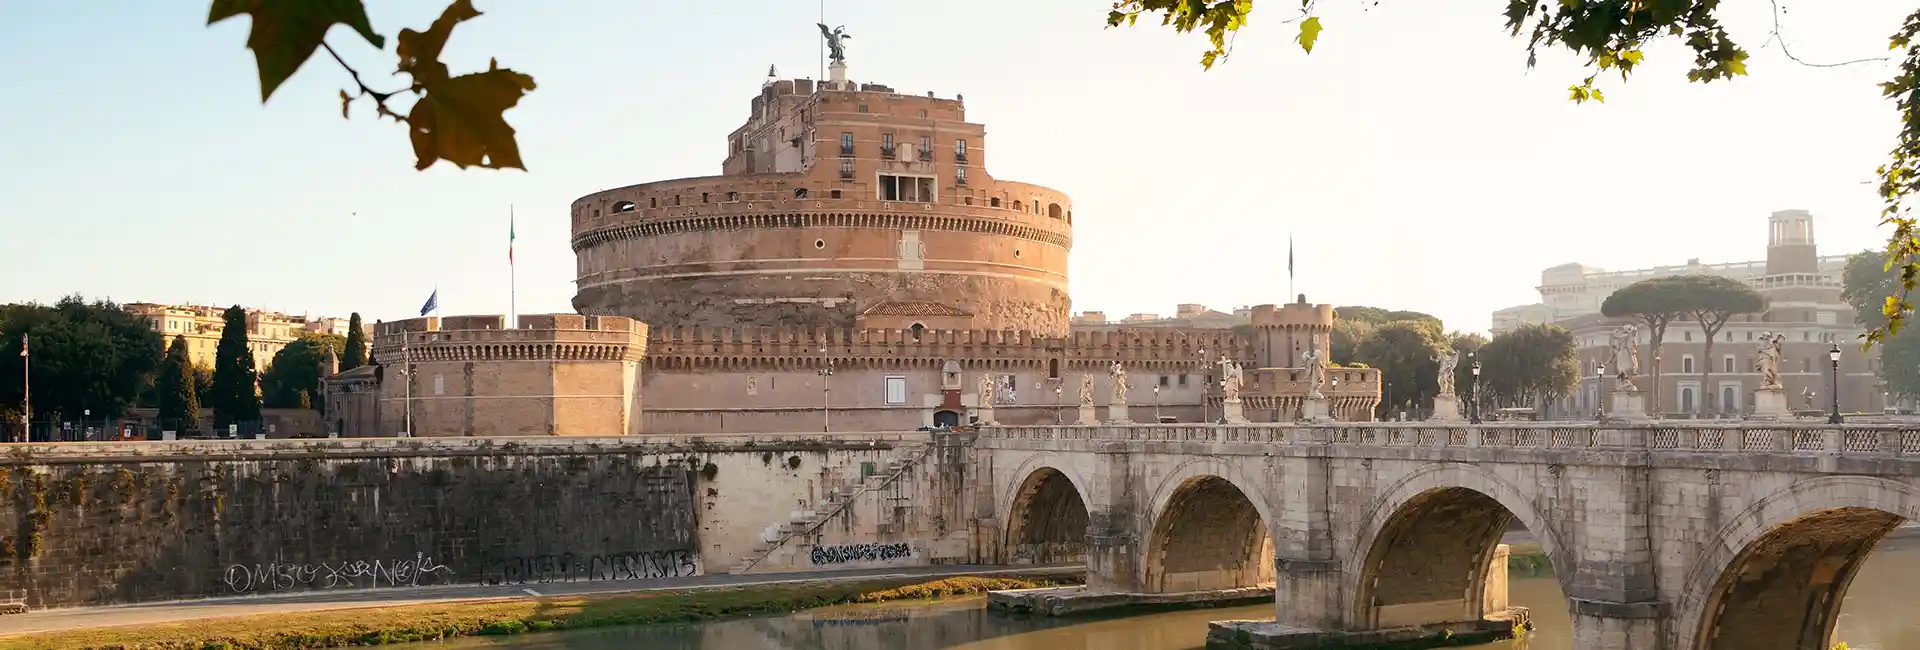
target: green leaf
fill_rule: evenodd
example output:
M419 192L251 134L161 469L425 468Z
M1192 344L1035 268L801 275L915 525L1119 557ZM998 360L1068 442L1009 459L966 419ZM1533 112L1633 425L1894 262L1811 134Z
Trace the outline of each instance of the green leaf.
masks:
M516 105L520 98L536 88L533 77L498 67L494 61L487 72L469 74L425 84L426 94L413 106L407 119L419 169L424 170L442 158L460 167L477 166L499 169L512 168L525 169L518 150L514 131L501 114Z
M1300 29L1297 41L1306 53L1311 53L1318 38L1323 29L1320 19L1316 16L1310 16L1301 22Z
M264 103L282 83L292 76L321 45L328 30L335 24L347 25L376 47L384 47L384 37L374 33L361 0L213 0L207 21L210 25L241 14L251 15L252 24L247 46L255 53Z

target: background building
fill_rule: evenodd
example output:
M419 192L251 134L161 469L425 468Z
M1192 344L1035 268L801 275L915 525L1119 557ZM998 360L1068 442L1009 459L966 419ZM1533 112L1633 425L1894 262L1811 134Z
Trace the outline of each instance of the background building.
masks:
M1574 395L1552 405L1564 415L1596 413L1613 380L1596 376L1599 360L1605 355L1609 333L1629 320L1605 318L1599 308L1609 294L1632 283L1656 277L1695 274L1718 275L1744 281L1768 300L1765 312L1734 317L1719 333L1708 356L1705 332L1690 319L1678 319L1668 328L1658 360L1659 379L1653 377L1656 364L1648 331L1640 330L1642 378L1635 380L1648 394L1648 408L1675 418L1742 414L1751 408L1751 395L1760 383L1752 364L1763 333L1785 333L1785 360L1779 370L1793 408L1827 409L1832 392L1829 353L1837 344L1842 353L1838 386L1842 411L1880 412L1888 403L1878 376L1878 355L1863 354L1857 342L1862 330L1855 322L1853 308L1840 297L1846 256L1818 256L1811 215L1804 210L1782 210L1769 215L1767 256L1761 261L1705 265L1694 259L1683 265L1608 273L1582 264L1561 265L1542 271L1541 303L1500 310L1493 315L1495 334L1529 323L1558 323L1574 333L1584 377Z
M219 307L146 303L130 303L122 306L129 312L149 320L154 331L161 333L169 346L176 336L185 336L189 357L194 364L209 368L213 367L218 343L225 327L224 308ZM256 371L264 371L277 353L289 343L310 332L346 335L348 319L326 317L311 319L305 316L250 309L247 313L248 341L254 355Z

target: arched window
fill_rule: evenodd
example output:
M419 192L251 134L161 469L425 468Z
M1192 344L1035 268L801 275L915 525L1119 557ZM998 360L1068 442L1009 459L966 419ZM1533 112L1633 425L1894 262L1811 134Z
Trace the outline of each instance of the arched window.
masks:
M632 201L626 201L622 200L613 204L610 212L618 213L631 212L637 208L637 204Z
M1002 202L1000 198L996 197L990 199L990 207L998 208L1002 206Z
M1024 209L1022 202L1015 200L1012 205L1012 209L1019 211Z
M1060 205L1056 203L1050 203L1047 208L1048 216L1055 219L1063 219L1063 211Z
M921 340L925 329L923 325L919 323L914 323L910 328L910 334L913 340L917 342Z
M1733 413L1737 411L1737 406L1736 393L1733 387L1729 386L1722 389L1720 411L1724 413Z
M1050 379L1060 379L1059 361L1057 358L1048 360L1048 370Z
M1681 389L1681 412L1686 413L1692 413L1694 409L1694 392L1691 387Z

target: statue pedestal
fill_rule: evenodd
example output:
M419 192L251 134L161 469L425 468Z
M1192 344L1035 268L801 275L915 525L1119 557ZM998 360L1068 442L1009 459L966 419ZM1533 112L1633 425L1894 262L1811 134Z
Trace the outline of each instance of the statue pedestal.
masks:
M1108 410L1108 424L1131 424L1132 422L1129 417L1128 412L1128 405L1124 402L1117 402L1109 405Z
M1302 407L1302 417L1304 421L1313 422L1333 422L1328 401L1323 397L1308 396L1305 400Z
M1242 401L1238 398L1223 399L1222 417L1227 424L1247 424L1248 420L1244 417Z
M1784 388L1764 388L1755 391L1753 400L1754 410L1746 419L1757 420L1780 420L1793 418L1792 411L1788 406L1787 398Z
M1641 392L1613 391L1610 398L1610 405L1606 413L1605 419L1615 421L1646 421L1652 419L1645 413L1645 401Z
M835 61L830 64L829 69L830 81L837 85L846 83L846 73L847 67L844 62L839 61Z
M1457 395L1451 394L1435 395L1433 402L1433 412L1428 421L1434 422L1455 423L1466 420L1461 414L1460 402Z
M990 406L983 406L974 408L974 414L980 425L992 426L998 424L994 417L994 409Z
M1095 405L1090 404L1083 404L1078 407L1078 419L1076 424L1083 426L1090 426L1099 424Z

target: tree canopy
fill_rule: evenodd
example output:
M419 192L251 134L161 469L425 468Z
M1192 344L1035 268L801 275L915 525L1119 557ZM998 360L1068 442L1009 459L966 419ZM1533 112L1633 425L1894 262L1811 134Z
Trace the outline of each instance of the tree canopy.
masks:
M1580 367L1572 334L1556 324L1529 324L1495 337L1479 349L1478 357L1482 364L1481 385L1497 403L1534 406L1571 393L1580 379Z
M1396 321L1426 320L1441 323L1441 318L1422 312L1405 310L1394 310L1365 306L1342 306L1335 309L1336 322L1342 320L1360 322L1376 326Z
M1436 358L1447 341L1437 320L1402 320L1383 324L1357 348L1356 356L1359 361L1379 370L1383 384L1383 400L1391 399L1391 403L1384 406L1389 409L1398 404L1410 404L1416 407L1426 403L1438 392L1438 362ZM1387 385L1391 385L1391 398L1386 397Z
M353 312L349 319L348 331L340 357L339 371L344 372L358 367L367 363L368 354L366 334L362 319L358 312Z
M1595 83L1603 74L1617 73L1624 82L1644 60L1647 44L1663 39L1675 39L1695 55L1686 74L1688 81L1704 84L1746 75L1749 54L1720 23L1721 0L1507 0L1503 14L1505 28L1515 37L1524 36L1527 66L1533 67L1542 49L1564 49L1586 60L1586 76L1568 87L1569 97L1574 103L1604 102L1604 93ZM1920 9L1889 29L1888 49L1895 52L1896 73L1878 85L1883 97L1894 103L1901 125L1885 164L1876 169L1882 224L1893 228L1881 259L1896 278L1877 306L1884 318L1868 335L1868 345L1898 332L1914 308L1910 296L1920 281L1920 228L1908 200L1920 190L1920 43ZM1201 55L1200 64L1207 70L1231 53L1232 38L1249 23L1255 0L1116 0L1105 18L1108 27L1134 26L1142 15L1161 17L1161 24L1181 33L1202 32L1210 45ZM1297 8L1285 3L1282 23L1296 23L1295 41L1309 55L1327 28L1315 11L1318 0L1303 0ZM1767 41L1785 43L1779 35L1777 2L1775 31ZM1883 59L1869 58L1827 65L1843 65ZM1804 65L1811 65L1787 52L1788 57Z
M51 306L31 303L0 306L0 404L19 405L26 388L23 363L32 363L32 410L37 418L79 418L90 411L93 417L116 417L132 406L149 385L160 360L163 339L146 320L124 311L119 305L106 301L92 301L74 294ZM22 359L19 352L23 334L29 338L31 357Z
M1883 327L1887 316L1879 309L1885 296L1899 280L1898 271L1888 269L1878 253L1865 251L1850 256L1844 272L1842 297L1856 310L1855 319L1860 326L1872 329ZM1884 339L1880 347L1881 358L1877 373L1886 384L1888 393L1907 398L1920 397L1920 331L1905 329Z
M184 336L176 336L168 348L156 382L158 415L163 427L170 427L177 431L193 431L196 427L200 413L195 371L190 361L187 343Z
M248 337L247 314L245 308L235 305L225 310L222 334L217 345L212 387L207 402L214 412L215 426L223 430L229 425L255 422L259 420L261 404L257 389L256 363Z
M288 344L276 353L269 368L261 377L261 392L264 405L271 408L323 408L323 396L320 390L321 366L330 347L338 356L345 347L347 338L334 334L306 333Z

